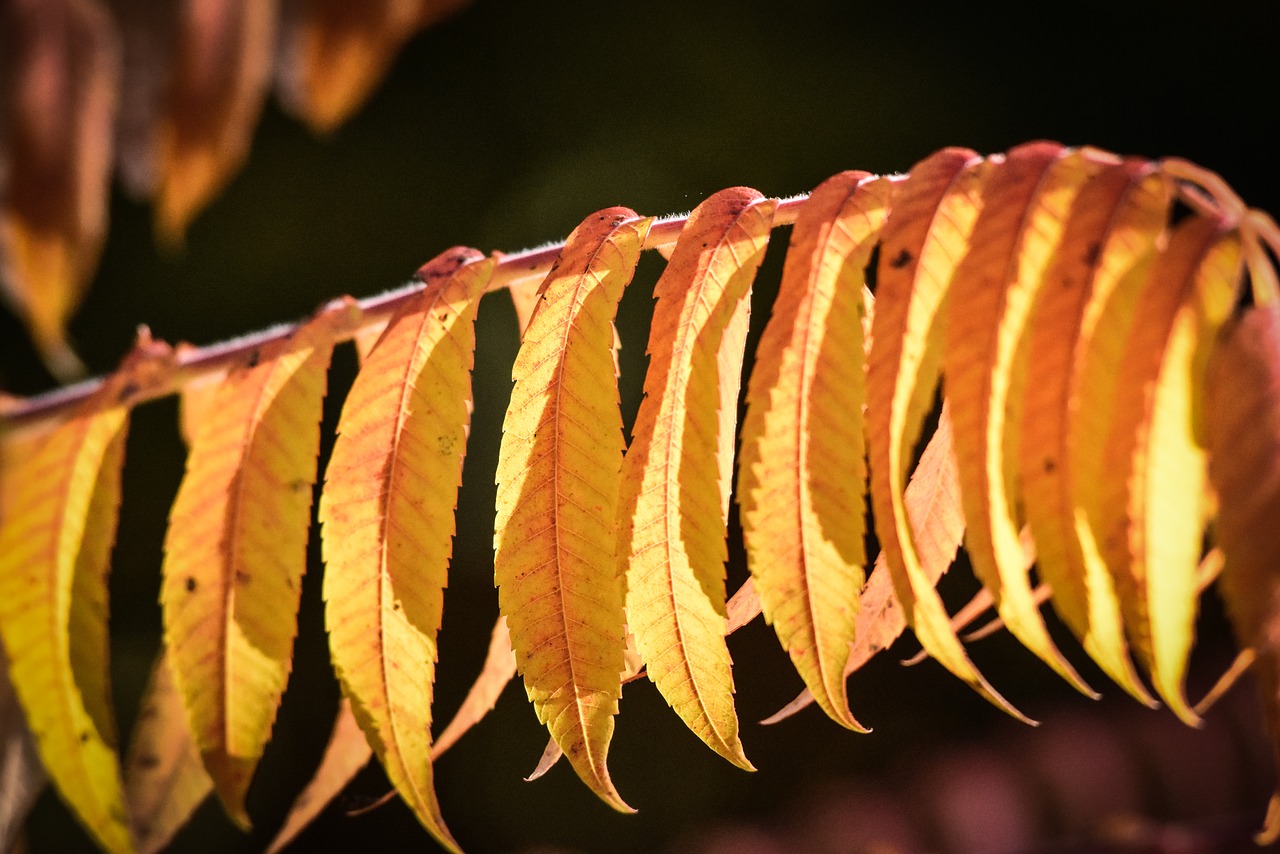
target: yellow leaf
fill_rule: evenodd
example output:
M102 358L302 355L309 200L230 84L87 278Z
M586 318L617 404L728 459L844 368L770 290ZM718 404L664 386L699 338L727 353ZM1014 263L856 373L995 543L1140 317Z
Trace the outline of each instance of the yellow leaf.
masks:
M141 705L125 764L125 795L131 826L139 851L147 854L165 849L212 789L212 782L205 770L191 733L181 696L174 681L166 652L162 651L157 659Z
M294 801L282 826L268 848L266 854L275 854L290 844L346 786L369 761L373 752L351 709L350 701L344 696L340 702L332 731L320 764L309 783Z
M180 242L190 221L226 184L246 159L252 136L268 90L276 31L276 3L265 0L226 0L217 4L184 3L176 21L175 66L156 116L153 129L156 226L159 236L171 243Z
M1210 480L1221 502L1214 533L1226 556L1219 587L1240 646L1255 648L1258 659L1254 672L1275 749L1274 760L1280 768L1280 633L1276 631L1280 615L1280 537L1275 536L1275 525L1280 516L1280 305L1247 309L1243 317L1225 326L1208 368L1205 408ZM1280 837L1280 808L1268 811L1266 827L1257 842L1268 845Z
M1084 187L1070 216L1029 325L1032 357L1028 363L1019 455L1027 519L1037 546L1038 574L1053 587L1052 605L1106 674L1140 702L1154 704L1131 664L1114 587L1087 521L1095 506L1117 375L1137 296L1151 266L1171 205L1171 186L1146 160L1128 159L1104 169Z
M863 325L865 269L890 209L893 184L861 172L844 172L819 185L802 208L794 227L777 299L758 346L747 398L748 407L743 426L739 494L748 564L765 614L804 681L827 715L848 728L866 731L849 713L844 672L865 577L866 468L863 417L865 394Z
M365 0L356 4L345 0L307 0L282 4L281 60L278 74L281 101L317 132L330 132L357 110L379 82L404 42L421 29L458 10L467 0Z
M606 763L624 663L623 592L615 555L618 493L623 448L622 427L613 357L613 318L623 290L632 277L652 219L639 219L627 208L609 208L590 216L571 234L546 280L513 369L514 387L505 419L497 473L495 572L501 613L507 617L517 663L536 713L586 784L615 809L630 811L610 781Z
M623 465L617 548L626 576L626 615L648 675L669 705L706 744L732 763L753 771L742 750L734 708L731 662L725 639L724 563L727 558L727 515L740 378L752 282L765 253L776 203L747 188L731 188L712 195L690 214L667 267L655 287L656 304L648 346L650 362L631 443Z
M965 524L961 510L958 475L953 446L949 406L944 403L937 425L905 490L904 505L914 534L921 570L927 582L934 586L952 564L964 534ZM906 627L906 617L896 597L885 554L881 551L861 593L860 608L855 620L855 636L844 669L845 678L894 642ZM813 694L806 688L797 698L762 723L773 724L814 703Z
M173 367L169 348L143 340L112 377L69 418L18 452L3 454L4 517L0 530L0 636L9 659L9 676L21 702L47 772L73 812L102 848L115 852L133 851L122 796L115 727L108 688L107 581L120 497L120 480L128 415L134 392Z
M983 208L952 282L944 367L946 394L951 407L964 513L969 523L964 543L976 576L992 595L998 614L1012 634L1083 694L1097 697L1052 642L1033 596L1024 549L1020 540L1020 488L1017 478L1017 447L1025 373L1030 354L1025 333L1029 314L1043 283L1045 271L1058 250L1065 220L1085 180L1099 168L1096 159L1053 143L1037 142L1011 149L1004 161L993 165L983 191Z
M912 450L934 397L945 334L946 299L955 264L963 255L980 207L980 191L985 173L984 162L971 151L949 147L918 163L900 189L884 231L878 270L872 346L868 358L867 431L871 497L878 539L908 623L928 653L1000 708L1024 720L987 682L967 658L932 582L924 572L903 501Z
M1204 379L1210 345L1239 293L1242 259L1239 236L1215 221L1196 217L1180 224L1151 270L1149 280L1140 297L1116 387L1117 404L1107 443L1105 464L1109 477L1102 493L1094 528L1115 583L1126 631L1157 692L1180 718L1194 725L1200 720L1185 700L1183 680L1193 638L1197 601L1196 576L1207 509L1203 413Z
M454 531L454 515L470 417L474 324L478 303L495 265L475 250L455 246L424 266L418 274L427 287L394 316L357 376L344 406L320 504L325 571L324 594L332 660L357 720L393 784L421 822L444 847L458 850L439 812L430 760L431 705L439 629Z
M454 716L435 741L431 751L433 760L445 752L469 730L492 710L500 694L516 673L516 662L506 618L500 616L494 625L486 658L481 671Z
M4 143L0 148L0 173L6 176L5 191L0 197L0 286L26 324L49 369L65 381L83 370L66 339L66 322L79 303L100 255L106 228L121 55L115 27L106 8L96 1L8 3L0 15L5 35Z
M266 746L290 669L302 575L305 569L322 400L337 325L345 321L346 308L322 314L286 339L253 351L247 363L232 370L219 386L194 437L184 477L173 505L166 537L161 596L169 660L190 718L192 735L228 814L240 825L248 827L243 800L254 769Z

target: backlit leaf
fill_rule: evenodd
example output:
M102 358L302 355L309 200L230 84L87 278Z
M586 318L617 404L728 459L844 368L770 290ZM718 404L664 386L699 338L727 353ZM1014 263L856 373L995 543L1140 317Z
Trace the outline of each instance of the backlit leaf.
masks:
M492 710L503 690L516 674L516 663L506 619L500 616L494 625L485 662L458 710L436 739L432 749L432 759L437 758L454 744L469 730Z
M756 352L743 428L739 494L748 564L766 616L811 692L828 715L850 729L863 729L848 711L844 668L854 636L860 591L865 581L866 470L863 413L865 398L863 315L865 270L889 211L893 184L861 172L846 172L827 180L810 194L795 223L778 296Z
M1242 318L1227 325L1211 358L1206 385L1207 396L1204 409L1209 452L1209 476L1221 502L1214 533L1225 554L1220 589L1239 644L1255 649L1258 657L1254 670L1272 739L1276 746L1275 763L1280 768L1280 607L1280 538L1272 535L1280 513L1280 306L1248 309ZM1258 843L1269 844L1280 838L1280 810L1272 809Z
M125 796L131 826L139 851L147 854L164 849L208 795L213 787L191 733L181 695L174 681L167 655L162 651L157 658L143 699L125 763Z
M373 752L352 711L350 701L342 696L325 752L320 764L309 783L294 801L282 826L268 848L268 854L283 850L302 832L369 762Z
M454 247L425 265L418 274L427 287L394 317L357 376L344 406L320 504L325 572L324 593L332 659L357 721L395 786L423 825L448 849L458 849L439 813L430 760L431 705L439 629L454 531L454 511L469 427L475 312L494 265L475 250Z
M582 779L613 808L629 811L611 782L606 764L624 664L623 591L615 556L618 495L623 446L621 417L613 356L613 319L621 294L634 272L651 219L639 219L628 208L610 208L591 215L571 234L546 280L513 369L514 387L505 419L497 473L495 572L501 613L507 617L518 666L537 714Z
M7 90L0 94L0 111L5 125L0 136L0 171L6 182L0 197L0 287L25 323L51 371L65 380L83 369L66 340L66 323L79 303L96 266L106 232L112 158L112 144L120 70L120 45L108 12L97 0L14 0L0 7L0 31L4 32Z
M623 467L619 519L618 555L626 572L626 615L648 674L664 698L696 735L724 758L745 769L753 768L742 752L734 706L731 662L725 639L724 574L730 470L723 462L732 459L744 342L752 282L765 253L776 203L747 188L733 188L715 193L691 213L668 264L655 287L656 306L647 350L650 361L642 400Z
M115 727L108 685L107 581L120 497L120 479L129 409L136 392L172 369L171 350L144 338L121 366L73 415L42 437L27 454L4 454L4 516L0 531L0 635L9 660L9 676L21 702L48 775L74 813L101 846L111 852L133 851L122 796Z
M945 336L946 299L955 265L965 252L969 236L980 209L980 190L985 173L984 162L970 150L949 148L920 162L901 186L884 231L877 274L876 307L868 365L867 430L871 496L877 535L906 619L929 654L1003 710L1021 717L987 682L969 660L953 630L941 600L924 572L903 500L912 450L934 398Z
M1033 357L1028 364L1020 450L1020 467L1028 523L1036 542L1039 575L1053 587L1052 605L1102 670L1140 702L1154 703L1131 664L1115 590L1087 520L1096 504L1120 358L1138 294L1155 256L1171 202L1170 185L1147 161L1128 159L1101 171L1082 191L1066 225L1061 244L1029 324Z
M921 570L927 582L934 586L954 561L965 531L964 518L961 511L957 466L953 449L949 406L944 403L937 425L905 490L905 508L915 539ZM875 655L892 645L907 626L906 616L894 593L894 586L883 550L878 556L861 594L860 608L855 620L855 636L844 669L845 677L860 668ZM797 698L762 723L771 724L780 721L815 702L807 687Z
M1242 260L1239 237L1217 222L1196 217L1179 225L1154 265L1140 299L1116 387L1117 404L1107 446L1106 467L1109 474L1099 505L1096 533L1116 585L1126 631L1157 692L1180 718L1191 724L1199 720L1186 702L1183 680L1193 638L1197 604L1196 573L1202 549L1202 534L1207 513L1203 410L1203 390L1208 354L1216 332L1229 315L1239 291Z
M965 544L976 576L993 596L998 614L1013 635L1083 694L1096 696L1052 642L1034 600L1020 532L1017 440L1021 417L1022 394L1029 351L1025 334L1027 319L1058 246L1071 205L1090 172L1098 168L1084 152L1066 150L1054 143L1031 143L1011 150L1004 161L994 164L983 189L983 209L952 281L944 371L947 397L951 406L963 506L968 525Z

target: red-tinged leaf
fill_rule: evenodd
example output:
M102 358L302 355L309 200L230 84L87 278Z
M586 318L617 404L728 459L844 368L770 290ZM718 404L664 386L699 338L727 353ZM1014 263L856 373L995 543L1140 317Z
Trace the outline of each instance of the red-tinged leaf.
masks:
M139 851L145 854L164 850L213 788L191 733L182 699L173 678L167 655L162 651L156 661L143 699L125 764L125 796L131 826Z
M266 854L275 854L290 844L350 782L360 770L368 764L373 752L352 711L349 699L342 697L331 734L320 764L309 783L294 801L282 826L268 848Z
M964 534L965 526L961 509L957 466L953 449L949 407L944 403L937 425L905 490L904 504L914 535L921 569L928 584L935 585L953 562ZM861 594L860 608L855 623L855 638L845 665L845 677L861 667L876 654L890 646L907 626L906 616L895 595L893 582L882 550ZM813 703L815 699L806 687L797 698L762 723L777 723Z
M433 760L445 752L492 710L503 690L516 674L516 662L506 618L499 616L492 632L487 657L480 672L458 710L445 728L435 740L432 749Z
M0 7L0 26L8 49L8 91L0 94L0 112L6 125L0 139L0 172L7 176L4 194L0 194L0 288L24 321L51 371L65 380L83 370L66 340L66 326L95 270L105 236L111 172L113 130L120 73L120 44L108 13L97 0L13 0Z
M1280 519L1280 307L1275 305L1252 309L1225 327L1211 359L1206 383L1207 395L1204 408L1209 454L1209 477L1221 503L1213 534L1226 556L1219 587L1240 646L1253 648L1258 656L1255 672L1268 727L1276 747L1274 759L1280 768L1280 616L1280 538L1275 536L1276 521ZM1267 845L1280 838L1280 802L1274 799L1258 842Z
M754 770L742 751L734 707L731 661L725 640L724 571L732 454L751 284L765 253L776 203L747 188L733 188L714 194L691 213L667 267L655 287L656 304L648 348L650 364L630 446L623 464L617 551L626 573L626 614L650 680L690 729L717 753L742 768Z
M15 840L20 836L26 817L46 784L46 776L29 729L8 675L8 665L2 642L0 645L0 851L14 851Z
M439 812L430 760L431 705L439 629L454 531L454 513L469 425L476 308L495 265L475 250L454 247L422 267L418 274L427 287L394 316L358 375L345 402L320 504L325 572L324 593L332 659L357 721L397 790L430 833L446 848L458 850Z
M1216 333L1228 317L1241 289L1242 258L1239 236L1218 222L1197 217L1180 224L1155 264L1139 301L1116 388L1117 402L1104 460L1109 477L1099 502L1095 531L1116 586L1126 631L1157 692L1180 718L1193 725L1200 721L1186 701L1183 682L1193 638L1197 604L1196 575L1202 549L1202 534L1208 511L1203 398L1208 355Z
M380 81L403 44L418 31L450 15L466 4L466 0L365 0L355 3L344 0L296 0L282 3L281 55L277 67L278 94L284 106L305 121L315 132L330 132L357 110Z
M761 613L762 607L759 596L755 589L754 582L749 576L726 603L726 636L732 634L755 619Z
M191 732L228 815L244 828L250 823L242 802L257 762L265 749L290 670L310 518L326 372L336 335L355 323L354 307L325 311L286 339L257 349L219 385L192 442L185 475L174 502L165 544L162 593L167 655L191 722Z
M123 802L108 679L107 579L120 499L120 479L129 409L139 391L166 378L174 366L170 349L144 338L121 366L76 412L18 454L4 453L4 516L0 531L0 637L8 656L10 676L46 769L62 797L100 846L115 853L134 850Z
M184 0L176 16L177 35L172 47L171 70L164 85L152 93L160 99L150 107L148 159L153 165L157 232L169 242L181 242L190 221L222 189L246 159L252 135L262 109L270 81L271 61L276 39L276 0Z
M1029 358L1027 320L1061 240L1071 206L1087 179L1101 167L1087 152L1067 150L1055 143L1039 142L1017 147L992 168L983 190L983 208L952 282L944 369L946 392L951 408L964 511L968 524L965 543L976 577L993 596L998 614L1011 633L1081 693L1097 697L1052 642L1033 596L1024 549L1019 537L1021 492L1017 469L1023 387Z
M815 188L795 222L777 299L759 345L748 393L748 411L743 427L739 495L748 564L766 616L802 678L828 716L850 729L863 730L848 710L844 672L865 577L866 468L863 417L865 394L863 326L865 269L889 212L894 185L861 172L844 172Z
M1105 673L1140 702L1154 703L1132 666L1113 584L1088 523L1103 479L1102 462L1123 349L1139 293L1156 254L1172 200L1171 185L1145 161L1129 159L1103 170L1084 187L1068 220L1061 244L1030 322L1031 350L1035 355L1028 366L1019 453L1027 519L1036 542L1039 576L1053 587L1053 606Z
M923 568L903 501L912 450L935 395L945 333L946 300L955 264L967 251L967 242L981 205L980 192L985 173L984 162L970 150L946 148L917 165L900 189L884 231L877 277L876 306L868 364L867 430L871 496L877 535L906 618L928 653L1000 708L1021 719L1026 719L996 692L970 662L952 628L942 602Z
M495 530L495 574L501 613L507 617L518 666L537 714L586 784L615 809L630 811L610 781L606 762L621 685L625 643L622 585L615 558L618 495L623 444L613 352L613 319L620 296L633 274L652 219L639 219L626 208L610 208L589 216L570 236L545 282L513 369L514 387L506 416L497 472L497 514Z

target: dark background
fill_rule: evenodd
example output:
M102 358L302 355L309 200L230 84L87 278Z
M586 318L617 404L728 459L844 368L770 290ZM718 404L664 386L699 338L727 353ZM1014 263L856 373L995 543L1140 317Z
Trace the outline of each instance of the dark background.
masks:
M805 191L842 168L897 172L946 144L993 152L1036 137L1150 156L1180 155L1219 171L1252 205L1280 212L1275 130L1277 17L1272 2L1050 4L792 3L502 3L481 1L412 41L366 107L330 137L321 140L268 104L247 167L198 219L178 252L155 246L148 208L117 193L100 273L72 326L73 342L94 373L110 370L143 322L160 338L202 344L301 317L339 293L364 297L400 284L424 261L456 243L509 251L564 237L587 213L617 203L656 215L688 210L717 189L742 183L779 197ZM468 850L837 850L877 821L896 822L927 845L990 852L1013 840L1059 840L1057 850L1093 850L1099 838L1243 840L1261 819L1272 776L1250 685L1237 689L1198 734L1119 695L1064 637L1064 649L1107 698L1091 705L1005 637L976 643L973 657L1002 692L1045 726L1031 730L996 712L931 662L905 671L895 662L915 650L907 640L850 680L850 704L873 734L849 734L811 709L775 728L753 724L792 698L801 685L765 626L756 623L732 639L745 747L760 772L743 774L699 745L645 681L626 689L610 762L615 781L639 815L616 816L562 767L525 784L546 740L518 684L510 685L493 715L437 764L437 787L449 827ZM493 472L517 333L509 298L494 293L481 306L475 385L476 405L443 628L436 717L448 718L478 670L497 607L492 581ZM129 441L124 502L111 582L114 690L122 731L128 733L159 636L159 571L164 524L184 464L171 398L137 409ZM261 850L317 762L338 700L324 644L319 565L312 543L294 675L249 804L259 830L244 838L208 802L176 842L182 851ZM295 848L433 849L431 840L398 801L359 819L332 807ZM662 264L648 255L622 309L624 415L633 417L642 381L650 287ZM15 320L0 316L0 375L8 391L30 393L50 387ZM89 844L51 793L32 816L32 851L85 850ZM1191 684L1196 697L1230 659L1231 649L1216 601L1209 597ZM754 333L763 324L788 233L779 229L757 289ZM346 346L335 356L325 433L331 430L356 361ZM339 807L359 806L388 788L377 768L364 771ZM1086 831L1070 800L1097 801L1111 824ZM943 590L956 607L974 588L959 572ZM735 550L729 589L746 575Z

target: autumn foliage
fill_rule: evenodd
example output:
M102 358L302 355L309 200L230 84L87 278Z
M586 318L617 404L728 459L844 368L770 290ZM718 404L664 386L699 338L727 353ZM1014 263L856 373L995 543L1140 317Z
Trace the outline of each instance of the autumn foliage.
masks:
M542 769L562 755L606 804L629 810L608 773L608 751L624 682L643 672L688 727L726 761L751 769L739 732L727 635L763 611L808 689L779 715L815 702L839 725L861 731L846 694L846 678L910 626L927 654L998 706L1022 718L973 663L935 586L962 544L1000 623L1078 691L1094 694L1049 637L1039 606L1046 598L1100 669L1136 698L1197 722L1184 685L1200 593L1217 575L1242 650L1255 654L1273 736L1280 740L1276 524L1280 521L1280 294L1273 262L1280 235L1268 215L1249 210L1211 173L1181 161L1153 162L1037 141L991 157L946 148L899 177L841 172L804 197L779 202L742 187L716 192L687 217L654 220L619 207L593 213L556 248L506 255L453 247L422 267L415 288L383 301L337 300L304 324L210 353L143 339L115 373L69 404L12 401L0 437L0 628L12 680L51 780L105 850L160 849L211 789L242 826L245 790L266 745L289 674L328 359L335 344L355 338L364 364L347 397L318 504L329 648L345 696L325 761L282 832L282 845L374 754L398 792L441 846L458 850L436 801L431 761L483 715L516 672L551 739ZM162 585L166 647L122 778L106 688L106 584L129 411L137 402L181 392L191 453L170 520ZM498 464L495 577L501 614L484 669L456 718L432 744L432 687L470 415L470 376L480 295L508 287L524 329ZM645 249L670 259L657 285L644 399L628 442L619 410L613 315ZM752 284L774 227L793 225L778 297L751 363L745 423L737 425ZM731 598L724 587L731 501L738 501L751 580ZM1263 837L1280 835L1280 810L1272 810Z

